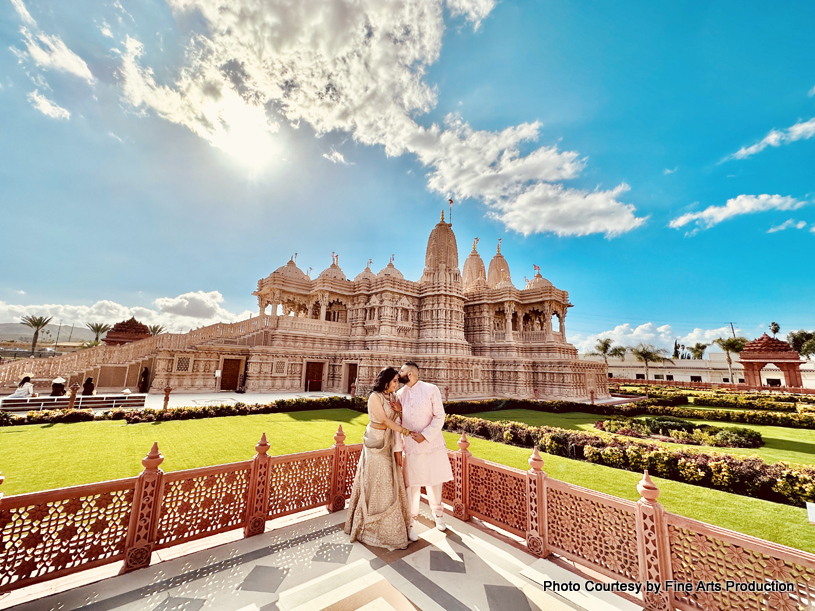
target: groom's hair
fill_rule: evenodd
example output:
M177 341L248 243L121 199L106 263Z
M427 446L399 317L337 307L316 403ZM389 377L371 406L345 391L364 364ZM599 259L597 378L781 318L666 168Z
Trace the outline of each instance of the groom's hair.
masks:
M414 362L412 361L408 361L403 364L412 370L413 370L418 379L420 371L418 365Z

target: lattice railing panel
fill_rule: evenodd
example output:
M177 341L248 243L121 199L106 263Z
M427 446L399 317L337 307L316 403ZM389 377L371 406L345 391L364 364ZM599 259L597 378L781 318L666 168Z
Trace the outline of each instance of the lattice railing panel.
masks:
M288 514L328 503L331 497L333 454L332 449L307 456L302 456L284 461L273 462L270 467L270 489L269 518Z
M358 464L362 450L361 443L359 447L349 447L348 452L346 466L346 472L344 484L344 494L346 498L350 498L354 480Z
M240 467L192 476L188 476L181 479L174 479L173 475L180 476L183 472L172 473L165 476L156 540L156 547L166 547L182 541L209 535L241 526L245 519L248 487L251 467L244 465Z
M507 528L511 532L525 536L527 528L526 473L511 471L506 467L472 459L468 466L468 509L473 515Z
M636 515L633 510L629 511L567 491L547 487L547 500L548 544L555 551L562 551L581 559L589 566L599 566L616 575L634 580L638 579L639 572L636 527Z
M670 558L674 581L691 582L694 587L700 582L714 582L722 586L722 592L709 591L679 592L674 594L675 601L687 609L697 609L773 611L795 611L815 608L815 565L805 566L796 562L785 554L774 554L771 549L762 550L750 549L749 545L741 545L721 538L669 523ZM727 580L740 583L767 584L774 582L795 584L793 592L773 592L763 593L739 591L735 587L727 589Z
M70 572L78 566L111 562L122 558L132 506L136 478L130 480L72 488L46 493L39 493L4 499L4 507L0 512L0 592L13 583L15 588L22 586L20 582L34 580L53 573ZM54 493L60 493L60 498L53 499ZM33 497L30 503L26 502L28 496Z
M444 482L442 492L442 499L449 503L453 503L456 498L456 491L455 480ZM454 475L457 467L456 463L455 452L448 452L448 456Z

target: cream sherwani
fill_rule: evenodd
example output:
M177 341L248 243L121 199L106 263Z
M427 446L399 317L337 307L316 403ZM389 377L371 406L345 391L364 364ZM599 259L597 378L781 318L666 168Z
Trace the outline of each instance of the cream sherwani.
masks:
M414 519L418 515L420 492L422 485L426 488L430 505L436 515L442 515L441 494L442 484L453 479L452 471L442 431L445 415L440 392L437 386L418 380L412 387L404 386L397 394L402 405L402 426L422 434L426 441L419 443L409 437L404 437L405 472L409 491L408 497L411 515Z

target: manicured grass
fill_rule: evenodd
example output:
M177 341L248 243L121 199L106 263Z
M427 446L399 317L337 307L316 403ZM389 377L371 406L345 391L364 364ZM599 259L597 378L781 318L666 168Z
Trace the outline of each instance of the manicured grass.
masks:
M140 461L155 440L166 457L161 469L171 471L250 459L254 454L254 445L265 430L271 446L270 454L283 454L329 447L339 424L343 426L349 444L361 442L367 416L348 410L315 411L127 425L119 421L9 427L0 428L0 469L7 478L0 491L8 495L94 482L136 475L142 470ZM807 523L806 510L661 479L653 478L662 492L660 499L668 511L815 553L815 529ZM636 487L640 474L544 454L544 469L551 477L631 500L639 499ZM471 438L470 451L477 457L528 470L529 449ZM559 427L570 421L576 428L579 423L573 414L561 414ZM448 448L457 449L458 434L445 433ZM596 417L583 414L592 424ZM502 412L505 419L510 412Z
M736 423L727 423L694 419L687 419L691 422L721 427L743 427L758 431L762 436L765 445L760 448L717 448L664 443L668 447L696 448L739 455L758 455L767 463L784 461L806 465L815 465L815 431L806 429ZM502 420L513 420L535 426L551 426L575 430L598 432L594 427L594 423L607 417L579 412L571 412L558 414L518 409L474 414L471 416L493 421ZM663 443L655 440L647 440L656 443Z

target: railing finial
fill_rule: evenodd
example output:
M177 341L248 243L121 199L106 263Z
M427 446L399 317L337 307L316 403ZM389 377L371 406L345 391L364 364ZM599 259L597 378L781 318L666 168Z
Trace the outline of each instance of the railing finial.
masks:
M142 459L142 463L146 470L156 470L163 461L165 459L159 450L157 441L156 443L155 441L149 453Z
M660 491L650 477L647 468L644 471L643 477L637 485L637 489L643 499L650 502L654 502L660 496Z
M466 431L464 431L461 436L457 443L459 450L463 453L468 451L468 447L470 446L470 442L468 441Z
M344 440L346 439L346 435L344 434L343 429L341 425L339 425L337 433L334 435L335 445L344 445Z
M266 454L270 448L270 445L267 440L266 434L264 431L259 441L255 446L256 452L260 454Z
M532 453L528 460L530 467L533 472L541 472L544 462L542 458L539 453L537 445L534 448Z

